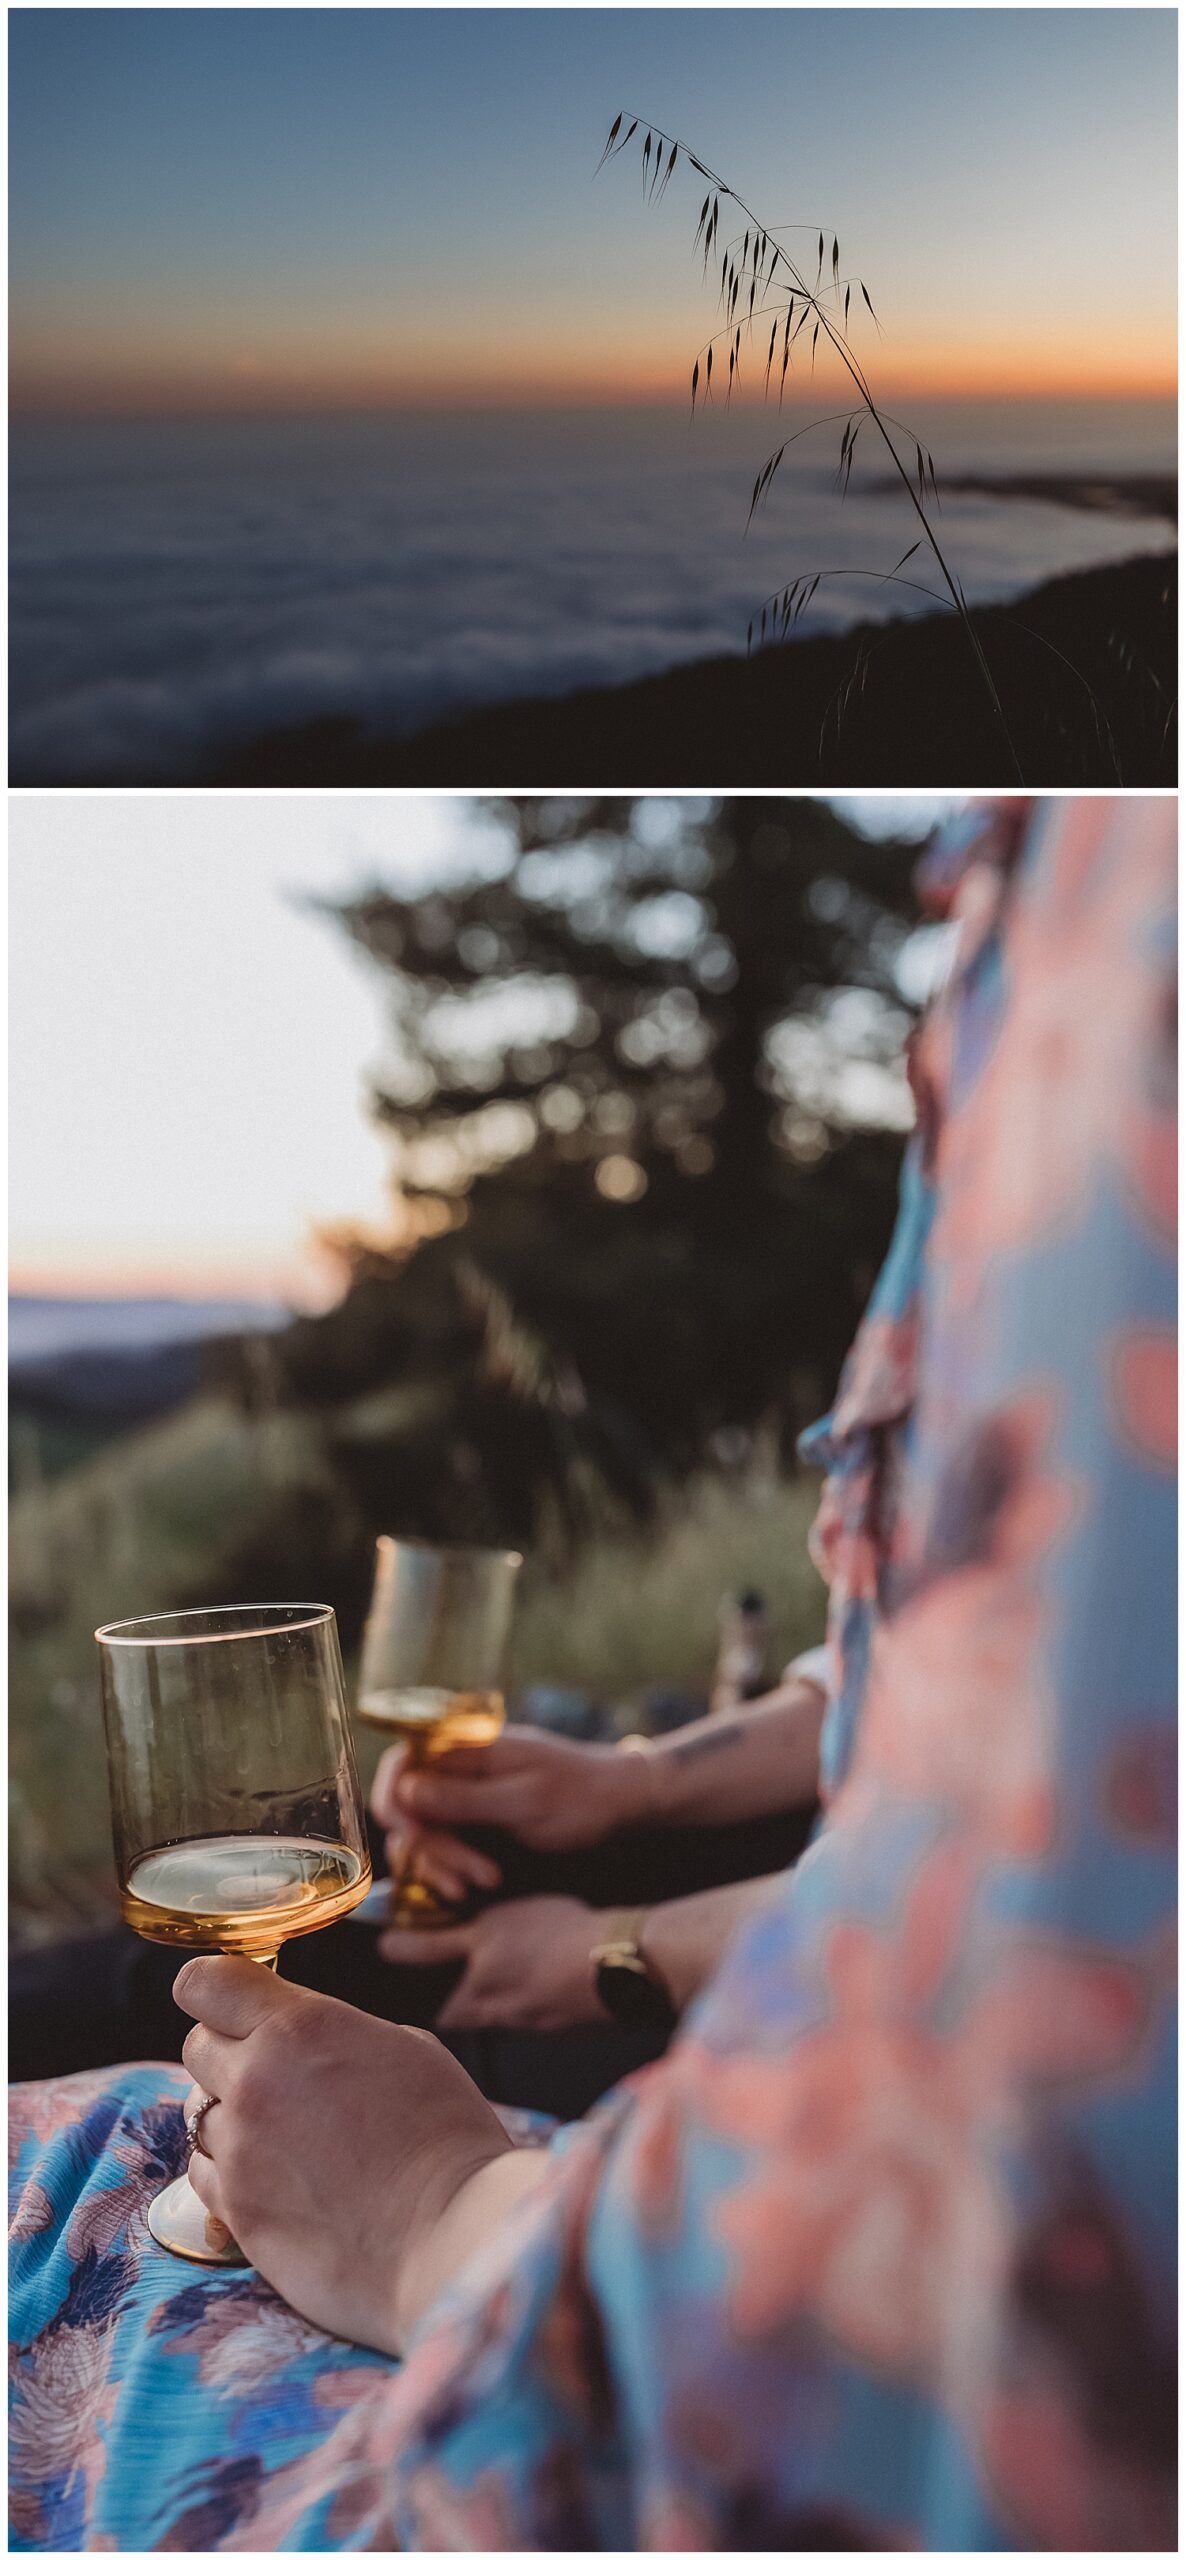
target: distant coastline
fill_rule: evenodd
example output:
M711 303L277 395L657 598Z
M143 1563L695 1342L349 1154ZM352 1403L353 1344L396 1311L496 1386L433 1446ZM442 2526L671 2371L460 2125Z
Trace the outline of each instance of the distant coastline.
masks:
M1022 498L1093 513L1125 514L1178 524L1178 483L1175 475L1151 473L1111 474L1103 473L1081 474L1042 472L1002 474L957 472L944 475L941 489L1004 498ZM879 491L890 491L897 485L888 476L872 485Z
M624 684L502 704L434 724L407 738L382 737L351 718L330 718L273 730L223 758L200 778L226 786L509 788L660 788L866 786L952 788L1006 784L1016 779L992 729L952 617L926 616L791 642L755 655L713 658ZM1166 786L1176 781L1176 555L1169 554L1051 580L1011 605L977 609L973 618L1000 688L1027 784L1044 788L1091 785Z

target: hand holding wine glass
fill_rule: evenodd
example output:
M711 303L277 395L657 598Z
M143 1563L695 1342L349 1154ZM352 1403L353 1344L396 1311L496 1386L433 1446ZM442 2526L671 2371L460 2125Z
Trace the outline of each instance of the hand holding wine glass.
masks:
M97 1630L117 1872L124 1917L147 1940L210 1953L237 1953L271 1966L285 1940L336 1921L363 1898L372 1880L363 1809L346 1712L344 1683L333 1610L318 1603L186 1612L113 1624ZM148 2226L163 2247L207 2263L242 2264L241 2253L202 2207L186 2177L153 2199Z
M210 2214L232 2225L254 2265L298 2311L332 2333L393 2354L401 2349L418 2310L455 2271L447 2232L468 2246L471 2207L463 2203L460 2235L454 2205L475 2181L484 2195L494 2176L493 2228L508 2202L507 2178L515 2192L542 2173L542 2154L518 2155L498 2117L467 2073L433 2034L389 2023L240 1961L198 1959L182 1968L173 1990L176 2004L195 2020L184 2049L187 2066L217 2100L207 2121L209 2146L193 2160L190 2176Z

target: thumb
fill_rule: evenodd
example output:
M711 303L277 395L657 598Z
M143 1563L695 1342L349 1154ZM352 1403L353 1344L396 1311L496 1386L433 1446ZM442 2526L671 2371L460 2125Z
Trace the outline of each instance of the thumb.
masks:
M237 1953L193 1957L182 1966L172 1985L173 2001L188 2015L214 2031L235 2038L245 2038L270 2015L315 1996L284 1980L268 1968Z

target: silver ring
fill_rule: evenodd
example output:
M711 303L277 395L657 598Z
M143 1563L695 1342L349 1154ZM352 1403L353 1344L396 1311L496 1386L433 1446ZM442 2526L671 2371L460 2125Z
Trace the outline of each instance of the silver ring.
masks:
M208 2094L203 2096L200 2103L191 2116L186 2119L186 2157L187 2163L199 2150L205 2158L210 2156L200 2138L200 2127L207 2113L220 2102L216 2097Z

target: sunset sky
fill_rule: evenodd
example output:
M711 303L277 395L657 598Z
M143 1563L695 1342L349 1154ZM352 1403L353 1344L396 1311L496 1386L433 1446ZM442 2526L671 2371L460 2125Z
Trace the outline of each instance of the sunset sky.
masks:
M769 227L799 222L840 234L842 268L866 279L887 336L857 335L884 391L1165 393L1174 384L1175 12L1168 10L599 10L18 10L10 15L12 396L23 411L667 399L684 388L692 354L716 322L690 246L702 189L681 172L660 204L643 209L638 163L619 160L593 179L602 140L618 107L656 118L736 184Z

